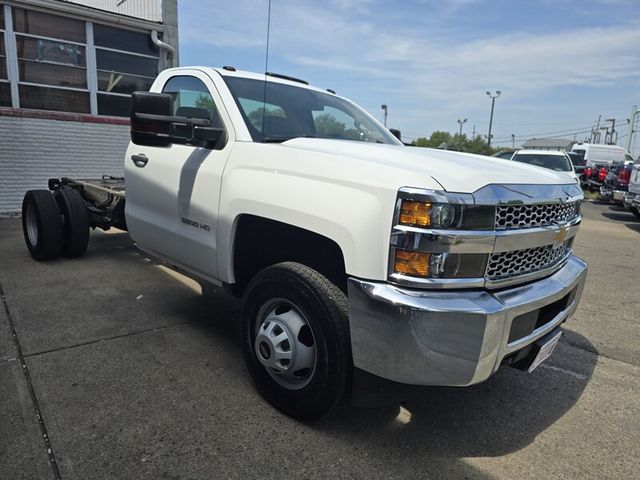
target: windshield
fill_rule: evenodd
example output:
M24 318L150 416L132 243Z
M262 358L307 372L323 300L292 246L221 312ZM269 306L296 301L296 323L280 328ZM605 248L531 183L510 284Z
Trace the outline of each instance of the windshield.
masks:
M586 159L583 158L585 157L574 152L566 152L569 157L571 161L574 166L586 166Z
M299 137L311 137L350 140L399 145L400 143L391 133L374 122L363 110L351 103L333 95L284 84L263 81L238 77L223 76L239 108L253 140L257 142L280 142Z
M573 170L572 166L567 157L563 154L552 155L548 154L533 154L517 154L512 157L512 160L558 171L571 171Z

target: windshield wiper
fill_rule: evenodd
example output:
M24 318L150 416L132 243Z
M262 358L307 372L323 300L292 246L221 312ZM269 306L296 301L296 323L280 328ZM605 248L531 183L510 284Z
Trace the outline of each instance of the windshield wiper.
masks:
M316 138L315 135L304 135L288 136L284 136L270 135L272 136L267 136L262 139L263 144L264 143L281 143L292 139L299 138Z

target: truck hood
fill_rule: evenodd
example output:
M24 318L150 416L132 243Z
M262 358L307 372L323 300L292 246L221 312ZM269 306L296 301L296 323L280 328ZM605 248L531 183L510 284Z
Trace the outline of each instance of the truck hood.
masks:
M306 138L296 138L280 144L284 147L302 151L311 151L356 159L370 163L372 168L402 170L408 172L406 187L422 187L414 182L424 176L433 178L447 192L472 193L489 184L566 184L571 182L566 175L539 167L487 156L426 148L387 145L353 141Z

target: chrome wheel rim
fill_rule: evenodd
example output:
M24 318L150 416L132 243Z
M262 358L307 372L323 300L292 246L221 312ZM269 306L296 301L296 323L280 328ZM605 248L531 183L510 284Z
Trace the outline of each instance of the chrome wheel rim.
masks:
M35 247L38 242L38 230L36 214L33 205L29 204L27 207L25 217L25 223L27 232L27 236L30 244Z
M254 345L255 355L272 379L285 388L292 390L299 390L308 385L314 375L317 361L316 343L310 324L300 309L286 299L276 298L268 301L259 310L256 322Z

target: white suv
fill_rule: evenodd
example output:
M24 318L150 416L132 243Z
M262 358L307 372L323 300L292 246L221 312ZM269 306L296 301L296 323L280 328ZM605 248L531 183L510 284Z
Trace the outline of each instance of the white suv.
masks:
M575 172L570 158L565 152L561 151L535 150L520 150L515 152L510 160L550 169L559 172L566 173L574 182L579 183L579 177Z

